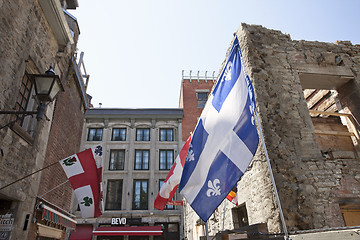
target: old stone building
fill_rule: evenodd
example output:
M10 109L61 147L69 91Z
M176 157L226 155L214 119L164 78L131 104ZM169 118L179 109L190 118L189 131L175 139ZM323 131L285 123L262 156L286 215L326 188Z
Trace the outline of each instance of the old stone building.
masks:
M329 43L292 40L289 35L259 26L242 24L237 33L242 51L245 67L254 86L258 114L262 128L285 220L286 228L294 238L299 231L319 229L343 228L360 225L360 169L359 160L360 78L360 46L344 41ZM283 232L279 209L275 196L263 147L261 142L252 162L244 176L238 183L237 190L239 198L237 207L225 200L209 219L209 235L214 236L224 230L236 229L247 225L264 224L270 233L278 233ZM188 205L185 208L185 225L184 234L186 239L197 239L205 234L204 225Z
M75 231L71 233L70 239L95 239L99 240L112 239L182 239L183 235L182 214L182 206L168 205L163 212L154 208L154 200L174 161L182 146L182 127L183 110L179 108L171 109L122 109L93 108L86 111L81 149L86 149L101 145L103 150L104 214L97 218L82 219L78 210L74 212L78 224ZM174 200L181 200L180 196L176 195ZM75 211L77 207L77 203L74 203ZM156 233L160 229L160 236Z
M70 230L76 222L69 213L72 193L69 184L53 191L54 187L66 181L65 173L56 165L59 160L79 151L84 111L87 107L84 81L79 71L80 67L75 56L76 44L80 33L77 21L66 9L75 9L78 5L77 0L35 0L31 1L0 1L0 14L1 18L0 31L0 84L1 88L0 101L0 146L1 150L0 159L0 183L1 239L38 239L43 238L64 239L66 230ZM35 91L35 80L38 74L43 74L51 65L60 83L58 88L62 90L54 101L47 102L41 119L37 113L42 101ZM30 174L54 163L51 168L32 175ZM4 114L4 111L17 111L17 114ZM22 181L14 182L25 177ZM26 112L32 112L29 116Z

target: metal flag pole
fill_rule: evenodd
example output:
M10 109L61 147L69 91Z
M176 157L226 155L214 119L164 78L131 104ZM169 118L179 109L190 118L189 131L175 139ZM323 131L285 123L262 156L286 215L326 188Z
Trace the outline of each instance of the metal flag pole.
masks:
M206 234L206 240L209 240L209 236L208 227L208 221L205 222Z
M225 223L224 225L225 221L225 216L226 204L227 202L225 198L224 204L223 215L222 230L223 232L224 230L224 229Z
M45 195L49 193L63 185L68 182L70 181L68 180L66 180L66 181L60 184L46 192L40 196L37 197L41 198Z
M280 216L282 223L283 230L285 234L286 239L289 239L287 228L285 222L283 213L279 197L275 182L272 170L270 161L265 143L261 125L259 119L256 109L254 111L258 125L261 138L265 152L266 157L271 179L273 186L276 198L278 207L279 208Z

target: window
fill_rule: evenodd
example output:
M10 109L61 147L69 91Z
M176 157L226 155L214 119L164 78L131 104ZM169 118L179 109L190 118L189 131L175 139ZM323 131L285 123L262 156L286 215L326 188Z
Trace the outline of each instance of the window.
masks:
M107 191L105 207L105 210L121 210L122 190L122 180L108 180Z
M110 150L110 157L109 166L109 170L124 170L125 156L125 150L116 150L112 149L114 150Z
M148 128L138 128L140 129L136 129L136 141L150 141L150 129Z
M237 228L244 227L249 225L247 211L246 206L247 205L243 204L237 207L232 208L232 212L233 218L234 227Z
M180 239L179 223L158 222L157 222L156 221L155 226L162 226L163 234L160 236L154 236L154 240L167 240Z
M175 209L175 206L173 205L165 205L165 208L163 209L170 210ZM159 191L161 187L165 180L159 180ZM172 200L173 201L175 197L175 194Z
M159 138L160 141L171 141L175 140L173 138L173 129L171 128L162 128L164 129L160 129L160 133Z
M160 156L159 167L160 170L170 170L171 166L172 167L174 159L174 151L172 150L160 150L159 155Z
M200 108L204 108L207 101L208 96L208 92L198 92L196 93L197 101L197 107Z
M135 164L134 169L137 170L148 170L149 168L149 150L135 150Z
M147 210L148 208L148 180L134 180L134 185L133 204L133 209L136 210Z
M37 105L34 100L31 96L34 92L32 83L26 72L25 71L18 94L17 99L15 106L15 111L33 111L36 109ZM15 114L17 115L13 115L11 119L11 123L17 123L17 125L21 127L21 129L26 131L30 136L30 137L34 137L37 120L32 115L22 114ZM13 129L17 129L15 124Z
M28 104L31 96L32 87L33 85L31 81L28 77L27 74L25 74L22 81L20 88L19 93L15 107L15 110L18 111L27 111ZM16 122L21 126L23 125L25 114L17 114L16 117L17 121Z
M88 137L87 141L102 141L102 139L103 129L101 128L89 128Z
M112 139L110 140L115 141L126 141L126 128L113 128L112 133Z

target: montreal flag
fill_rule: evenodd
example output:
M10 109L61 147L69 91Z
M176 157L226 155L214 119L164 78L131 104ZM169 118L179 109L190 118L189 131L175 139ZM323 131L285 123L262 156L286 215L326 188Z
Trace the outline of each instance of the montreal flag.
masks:
M242 59L239 43L236 37L235 38L223 71L213 91L210 95L193 134L192 139L186 159L181 180L179 186L180 192L202 220L206 222L211 215L227 196L243 175L250 163L257 149L259 140L254 118L255 103L253 87L249 78L245 71Z
M103 209L102 172L102 146L96 146L98 147L91 148L66 158L60 161L60 164L65 172L71 184L79 204L82 218L95 218L102 215Z

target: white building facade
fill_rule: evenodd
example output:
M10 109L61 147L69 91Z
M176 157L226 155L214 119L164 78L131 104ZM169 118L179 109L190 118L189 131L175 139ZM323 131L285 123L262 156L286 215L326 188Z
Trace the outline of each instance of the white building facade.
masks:
M181 130L183 110L178 108L172 109L115 109L97 108L86 111L81 149L85 149L99 145L103 147L103 179L104 201L105 210L103 215L95 219L81 219L80 212L76 211L78 225L77 230L70 238L76 239L76 235L83 231L88 233L92 232L90 239L98 240L117 239L183 239L182 206L168 205L164 211L154 210L154 202L159 190L183 144ZM162 235L152 235L151 231L153 226L161 226ZM110 229L110 236L101 235L96 229ZM131 233L115 233L125 227L133 227ZM150 227L146 236L137 236L143 227ZM181 197L177 194L174 199L180 201Z

